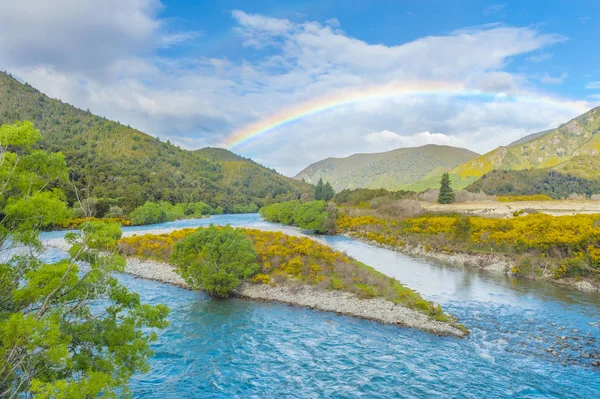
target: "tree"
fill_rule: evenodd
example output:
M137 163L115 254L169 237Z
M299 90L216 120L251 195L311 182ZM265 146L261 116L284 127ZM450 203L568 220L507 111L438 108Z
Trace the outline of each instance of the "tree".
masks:
M188 284L196 289L202 289L212 296L220 298L225 298L231 296L242 280L249 278L258 272L259 268L257 261L257 255L253 248L252 242L240 231L229 226L223 227L216 227L212 225L207 228L200 229L176 244L172 259L178 268L179 272Z
M54 263L46 263L39 260L44 247L39 237L39 231L65 221L70 215L63 192L57 188L66 183L68 176L64 156L59 153L49 153L33 149L41 135L30 122L18 122L11 125L0 125L0 212L3 216L0 222L0 252L14 255L5 263L0 264L0 396L10 398L88 398L100 396L108 398L129 397L127 383L134 373L148 371L147 359L152 355L149 343L157 338L152 329L165 327L168 309L163 305L152 306L141 303L139 295L130 292L112 276L112 272L123 272L125 260L116 254L115 243L121 234L119 225L94 222L81 225L78 233L69 233L66 238L72 248L64 258ZM80 264L77 260L85 260L86 264Z
M168 216L164 208L159 204L151 202L147 202L141 206L137 208L129 215L132 221L132 224L135 225L152 224L165 222L168 220Z
M448 173L444 173L442 176L439 195L438 198L438 203L443 204L448 204L454 202L455 196L454 192L451 187L450 177Z
M322 190L321 197L320 199L327 202L331 200L335 196L335 192L330 183L328 181L323 188Z
M316 186L315 191L315 199L317 200L321 200L323 195L324 184L323 183L322 178L320 178Z

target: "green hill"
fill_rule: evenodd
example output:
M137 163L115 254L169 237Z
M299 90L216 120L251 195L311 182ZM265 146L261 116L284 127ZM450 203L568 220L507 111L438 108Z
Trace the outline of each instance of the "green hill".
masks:
M600 193L600 180L597 175L592 179L588 179L557 171L550 168L544 169L508 170L495 170L484 175L474 183L465 188L467 191L476 192L482 191L489 195L532 195L543 194L556 199L563 199L568 197L572 194L579 194L589 196Z
M426 145L421 147L409 148L402 148L382 153L360 154L355 154L345 158L329 158L312 164L297 174L294 178L314 184L321 178L325 181L329 181L335 190L339 192L344 189L365 188L382 188L390 190L404 189L432 174L439 174L452 168L477 156L478 154L468 150L449 146L431 145Z
M90 197L113 199L125 210L130 210L147 201L190 202L203 201L213 206L221 206L228 212L234 205L255 203L260 206L275 201L282 201L299 198L302 194L312 192L312 188L307 184L281 175L250 160L220 148L206 148L195 151L184 150L132 128L92 114L47 96L27 84L23 84L5 73L0 72L0 124L11 123L17 120L30 120L43 134L42 147L50 151L61 151L66 156L72 180L77 188ZM69 193L69 200L74 201L75 195L73 188Z
M554 129L527 136L505 147L500 147L460 165L450 171L455 188L465 188L482 176L494 170L550 169L584 178L592 178L600 169L600 133L600 106ZM429 180L416 183L423 188L436 188L435 180L439 181L439 176L429 176Z

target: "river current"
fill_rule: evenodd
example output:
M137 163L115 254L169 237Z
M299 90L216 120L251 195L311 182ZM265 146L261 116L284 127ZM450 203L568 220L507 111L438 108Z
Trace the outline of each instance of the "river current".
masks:
M427 398L431 397L476 398L600 398L600 367L590 366L600 352L600 296L542 283L435 263L339 236L322 237L329 245L395 278L458 317L472 334L466 339L433 336L423 332L289 306L236 299L214 300L202 293L124 275L119 278L130 289L139 293L145 302L167 304L171 309L169 327L159 333L159 341L152 345L156 355L151 359L151 372L133 377L131 387L135 398L322 398ZM214 216L208 219L186 220L141 227L125 227L126 232L202 226L210 223L246 227L271 227L285 232L295 229L266 222L256 214ZM57 238L64 232L43 233L43 239ZM50 251L46 257L53 259L61 256L59 251Z

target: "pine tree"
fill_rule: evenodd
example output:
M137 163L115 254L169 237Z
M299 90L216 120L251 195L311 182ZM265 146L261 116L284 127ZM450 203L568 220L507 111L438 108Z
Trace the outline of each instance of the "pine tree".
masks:
M324 185L322 179L323 178L320 178L316 186L315 193L315 199L318 200L322 200L323 194Z
M322 191L321 199L325 201L329 201L335 196L335 192L330 183L328 181L323 188Z
M448 173L444 173L441 180L440 193L439 191L438 203L443 204L448 204L454 202L455 196L453 189L452 191L449 175Z

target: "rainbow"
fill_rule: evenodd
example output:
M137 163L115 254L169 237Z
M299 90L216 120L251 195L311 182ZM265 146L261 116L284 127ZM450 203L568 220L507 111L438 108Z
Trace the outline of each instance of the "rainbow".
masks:
M226 148L233 148L247 143L258 137L299 120L336 108L367 101L410 95L462 96L480 97L492 99L503 93L475 90L470 90L461 83L453 82L425 81L414 81L373 86L357 89L350 89L338 91L318 98L294 105L257 121L248 124L230 134L220 145ZM517 95L503 96L508 99L517 99L521 101L551 104L563 108L568 108L580 114L590 109L589 103L581 101L558 100L542 95L533 95L526 93Z

